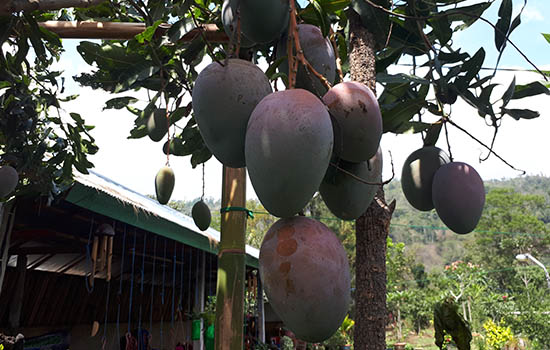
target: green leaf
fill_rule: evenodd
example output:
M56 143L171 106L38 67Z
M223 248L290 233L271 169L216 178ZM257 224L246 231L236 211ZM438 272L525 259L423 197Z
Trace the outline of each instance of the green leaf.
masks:
M108 109L120 109L124 108L130 104L138 101L138 99L130 96L126 96L124 97L119 97L111 99L106 102L104 107L103 110Z
M416 83L426 85L428 85L430 82L426 79L416 76L400 73L394 75L383 73L378 73L376 76L376 81L380 83Z
M421 97L413 99L408 100L395 105L390 109L386 109L382 105L383 129L384 132L398 132L398 131L402 124L408 121L414 117L426 104L425 97L421 95Z
M447 16L440 16L430 19L428 22L433 29L435 35L439 41L441 46L445 46L446 43L451 39L452 35L452 28Z
M550 34L548 34L542 33L543 37L545 38L548 43L550 43Z
M326 13L321 5L319 0L311 0L311 4L315 10L315 13L318 20L318 26L319 26L324 37L327 37L329 33L330 27L330 20L328 17L327 13Z
M202 148L192 153L191 162L192 168L194 168L198 165L203 163L210 159L212 156L212 154L209 149L205 146L202 147Z
M536 118L540 116L539 112L528 109L508 109L502 108L503 113L510 115L512 117L517 120L522 119L532 119Z
M404 134L412 134L417 133L428 130L431 126L433 124L423 122L415 121L407 121L400 125L395 131L395 133Z
M514 93L516 84L516 80L515 75L514 77L508 88L507 88L502 97L503 105L502 107L504 107L508 104L512 97Z
M523 98L537 95L542 94L550 95L550 90L541 83L539 82L533 82L526 85L516 85L513 94L512 99L519 99Z
M184 35L195 27L195 26L191 18L185 18L185 17L173 24L166 34L171 42L174 43L178 42ZM188 5L192 1L187 1Z
M192 110L192 105L190 102L187 106L178 108L171 113L170 116L170 123L173 124L185 117L189 116Z
M389 33L390 23L389 15L381 10L373 7L369 4L362 0L352 0L351 3L352 8L360 15L362 24L366 28L374 35L376 43L378 47L383 47L387 39L388 33ZM385 8L389 9L390 5L389 0L372 0L372 2Z
M143 44L146 42L150 42L154 35L158 26L164 21L160 20L157 20L150 26L146 28L146 30L139 34L138 34L134 37L137 41L138 43Z
M477 4L449 9L444 11L439 14L443 15L447 15L450 22L460 21L464 23L458 27L454 30L461 30L465 29L471 25L479 19L483 13L492 3L490 2L483 2Z
M506 42L506 38L508 34L510 27L512 11L512 0L502 0L498 13L499 18L495 27L495 45L498 51L502 50Z
M424 146L435 146L439 137L443 124L441 123L436 123L431 125L429 129L428 129L424 139Z
M130 136L128 136L128 139L136 139L144 137L147 135L148 135L148 131L146 125L135 126L130 132Z

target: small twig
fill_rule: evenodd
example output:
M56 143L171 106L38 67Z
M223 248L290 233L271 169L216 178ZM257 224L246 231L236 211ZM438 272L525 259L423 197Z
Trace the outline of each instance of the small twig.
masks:
M133 0L128 0L134 9L140 13L140 14L144 19L147 23L147 25L151 25L154 23L153 22L149 14L142 9L142 7L146 9L147 9L147 7L143 2L142 0L138 0L139 4L139 5Z
M339 76L340 82L344 82L344 77L342 67L342 62L340 57L338 47L335 38L338 34L334 32L331 27L330 32L330 40L333 47L334 53L335 51L336 65L337 71Z
M493 124L494 130L493 137L491 143L490 148L493 149L498 131L498 126L495 121ZM479 157L479 162L482 162L487 160L491 154L490 152L489 152L486 157Z
M446 122L444 122L443 125L445 132L446 139L447 145L448 150L449 154L450 161L453 162L452 150L451 149L450 140L448 132L448 128L447 127Z
M388 152L390 156L390 161L392 168L392 174L391 178L385 181L381 182L370 182L338 166L336 163L330 162L329 165L340 171L345 174L360 182L368 185L383 186L388 184L394 179L395 175L395 170L392 156L391 151L388 151Z
M202 25L199 25L192 10L188 10L191 15L194 25L199 29L199 33L201 37L205 43L207 47L207 49L212 59L223 67L224 67L224 64L217 59L213 51L213 49L211 45L207 39L204 33L204 29L203 29Z
M447 122L466 134L475 141L485 148L491 153L504 163L511 168L516 171L522 172L522 175L526 175L526 171L517 168L513 166L498 154L490 147L486 145L481 141L477 138L471 134L465 129L461 127L447 117L443 117L442 120L443 122Z

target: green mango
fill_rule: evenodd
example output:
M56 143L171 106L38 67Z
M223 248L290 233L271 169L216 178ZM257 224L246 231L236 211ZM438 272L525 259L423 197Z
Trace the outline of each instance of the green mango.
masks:
M211 221L211 213L209 207L201 200L193 204L192 211L192 217L194 221L196 226L202 231L204 231L208 229L210 225Z
M155 178L155 184L156 196L159 203L164 205L168 203L174 188L175 182L175 175L173 171L170 167L166 166L159 170Z
M150 139L156 142L161 141L168 131L168 124L166 116L166 109L162 108L159 108L149 115L147 122L147 127L148 135Z
M14 191L19 181L19 177L17 171L12 167L8 165L0 167L0 198L6 197L9 194Z

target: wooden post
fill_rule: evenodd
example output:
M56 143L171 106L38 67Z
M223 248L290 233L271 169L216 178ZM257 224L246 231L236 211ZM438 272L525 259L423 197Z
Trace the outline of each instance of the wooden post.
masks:
M22 307L24 292L24 288L26 276L27 264L27 256L20 254L17 259L17 282L15 286L13 286L13 298L12 302L10 306L9 317L9 326L12 330L12 334L16 334L19 330Z
M244 300L245 276L245 237L247 213L243 211L231 211L222 213L221 218L221 237L219 253L216 309L215 332L215 350L243 350L243 342ZM246 207L246 169L224 167L222 185L222 208L231 207Z

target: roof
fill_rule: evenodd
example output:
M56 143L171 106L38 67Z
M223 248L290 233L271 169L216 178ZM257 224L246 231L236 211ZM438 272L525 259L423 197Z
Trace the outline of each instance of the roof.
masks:
M220 232L212 228L202 231L196 226L192 218L182 213L128 188L94 171L90 171L87 175L75 173L75 184L67 195L66 200L76 205L137 227L211 253L217 253L217 244L220 240ZM246 245L246 262L248 266L258 267L259 249Z

